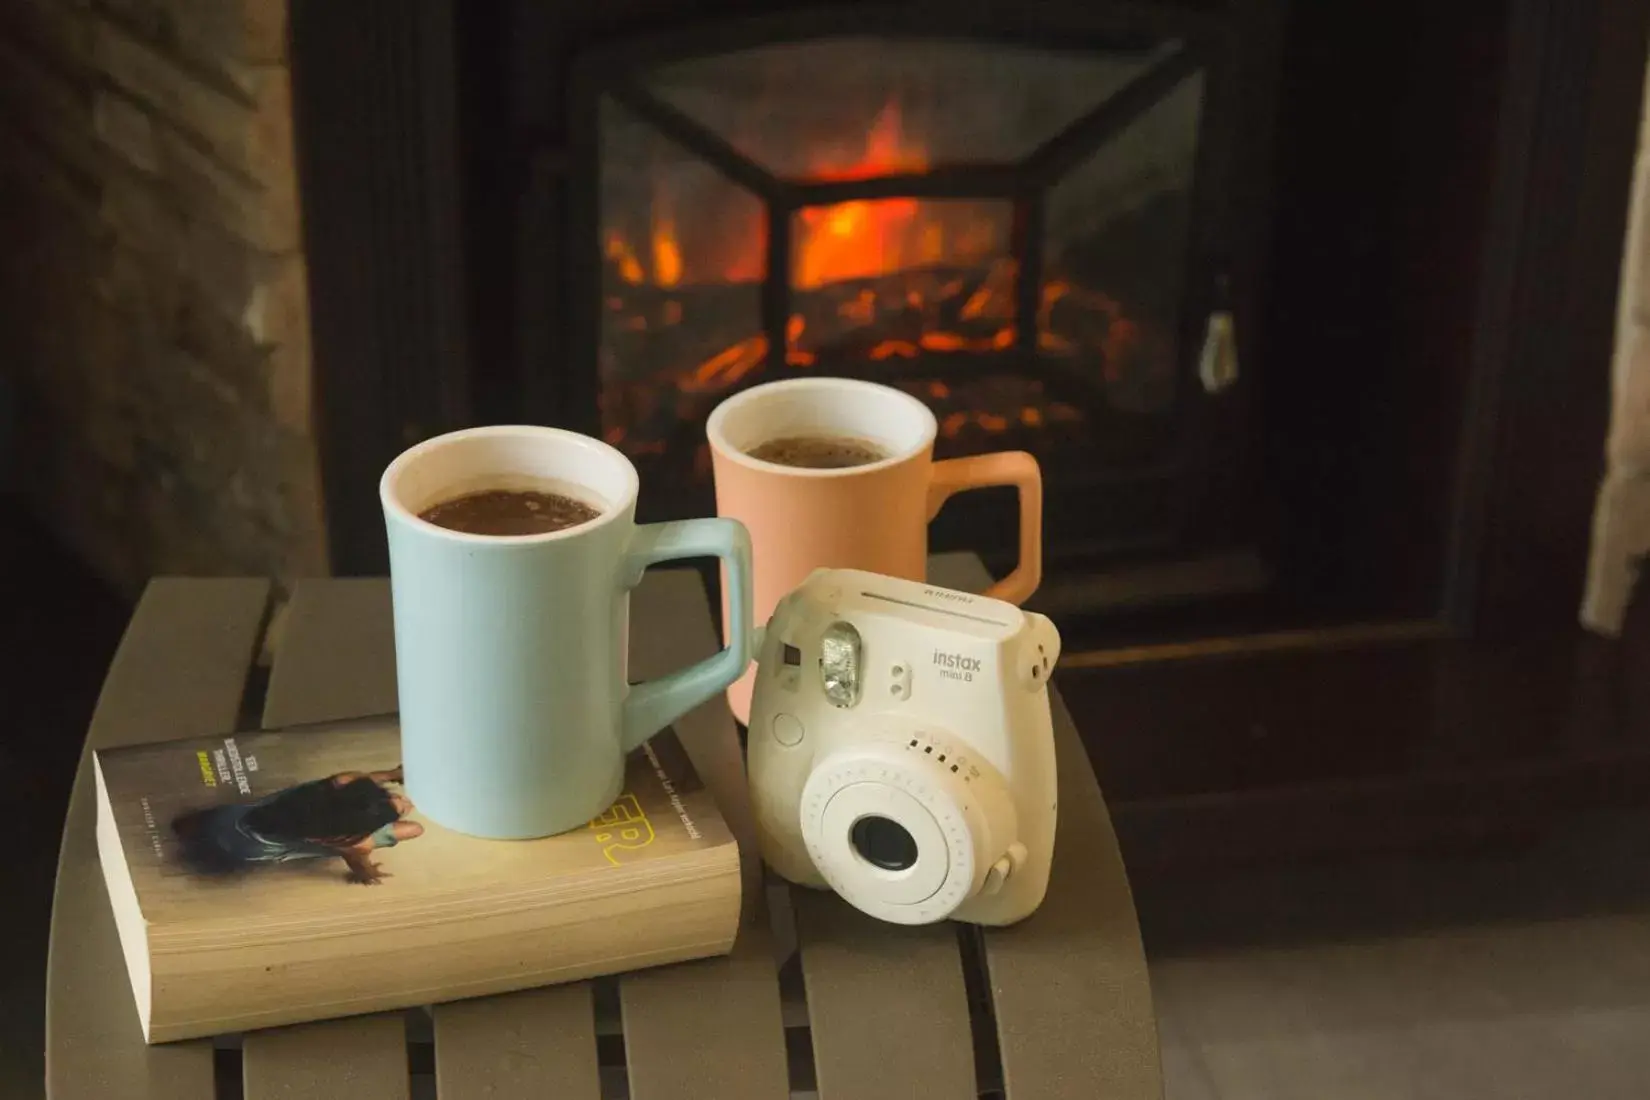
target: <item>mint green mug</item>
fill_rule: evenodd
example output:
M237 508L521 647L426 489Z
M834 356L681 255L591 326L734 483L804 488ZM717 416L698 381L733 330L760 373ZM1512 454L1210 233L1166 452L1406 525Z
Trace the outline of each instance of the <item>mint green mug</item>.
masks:
M453 432L418 443L391 462L379 482L389 547L403 760L407 793L422 813L443 826L477 836L502 839L541 837L581 826L607 808L620 793L627 753L688 711L723 691L743 673L751 658L751 569L749 536L741 523L723 518L637 526L634 519L639 477L628 459L604 442L569 431L539 426L489 426ZM702 555L722 559L730 598L728 648L694 665L648 683L629 684L627 673L629 594L650 564ZM568 495L599 508L600 516L580 525L543 534L496 536L453 531L418 518L431 506L481 489L531 489Z

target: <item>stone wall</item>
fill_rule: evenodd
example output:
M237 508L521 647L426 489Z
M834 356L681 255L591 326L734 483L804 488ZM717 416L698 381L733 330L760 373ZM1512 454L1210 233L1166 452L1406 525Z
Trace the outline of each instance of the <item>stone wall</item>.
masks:
M19 422L6 454L7 474L71 547L120 588L135 593L154 574L267 574L286 579L327 569L311 405L306 284L299 232L284 0L0 0L0 344L5 350L0 374L12 392Z
M1619 634L1634 585L1650 552L1650 83L1647 79L1627 238L1623 253L1612 378L1612 410L1607 446L1607 464L1595 511L1592 551L1581 619L1587 627L1608 635Z

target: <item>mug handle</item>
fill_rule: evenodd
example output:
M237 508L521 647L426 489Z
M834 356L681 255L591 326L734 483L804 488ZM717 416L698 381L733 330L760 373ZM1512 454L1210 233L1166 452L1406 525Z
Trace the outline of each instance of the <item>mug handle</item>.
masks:
M932 521L946 501L957 492L992 486L1014 486L1018 491L1019 515L1018 562L1011 573L988 588L983 595L1018 605L1031 596L1040 585L1042 569L1042 485L1040 467L1032 455L1021 450L942 460L933 464L928 496L928 520Z
M727 647L711 657L657 679L632 686L622 708L621 745L626 754L690 710L724 690L742 675L750 661L752 598L751 545L747 529L737 519L707 518L637 526L626 554L623 586L627 591L639 583L647 566L666 561L712 555L722 560L729 589L728 611L731 627Z

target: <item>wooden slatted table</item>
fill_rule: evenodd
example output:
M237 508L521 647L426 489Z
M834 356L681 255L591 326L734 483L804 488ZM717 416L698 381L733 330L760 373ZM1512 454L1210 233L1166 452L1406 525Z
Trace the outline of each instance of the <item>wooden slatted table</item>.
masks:
M1161 1090L1154 1015L1132 900L1104 803L1065 707L1056 699L1061 818L1051 889L1040 912L1015 928L985 931L953 925L906 928L876 923L831 896L764 881L757 858L746 856L746 907L732 955L500 997L155 1047L143 1044L96 856L89 752L80 763L66 821L53 913L47 1000L47 1086L52 1100L206 1100L243 1095L249 1100L387 1100L629 1096L641 1100L764 1100L816 1094L824 1100L964 1100L985 1094L1013 1100L1158 1100ZM384 713L396 704L389 586L376 578L302 582L279 616L268 616L269 585L262 581L161 579L148 586L113 662L88 733L87 749ZM633 674L650 678L709 653L717 637L703 587L691 572L654 571L633 599ZM754 852L739 745L732 717L719 699L683 719L677 731L748 852ZM987 578L972 557L941 557L932 566L936 582L978 591Z

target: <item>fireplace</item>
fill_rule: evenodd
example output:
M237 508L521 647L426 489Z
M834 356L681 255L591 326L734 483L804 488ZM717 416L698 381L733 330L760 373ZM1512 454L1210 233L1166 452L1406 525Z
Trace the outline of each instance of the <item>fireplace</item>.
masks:
M701 515L713 508L703 422L716 402L757 382L821 373L875 380L913 393L936 413L940 457L1014 448L1036 453L1045 469L1050 553L1056 561L1173 538L1188 508L1196 461L1186 437L1190 408L1230 378L1196 389L1197 335L1221 274L1207 257L1208 211L1197 204L1205 61L1187 41L1126 33L1056 48L1003 40L857 34L778 39L750 48L667 61L637 45L583 54L574 68L573 121L593 142L579 147L572 180L577 223L591 226L582 261L598 278L574 277L572 365L594 362L600 432L639 466L643 516ZM1014 528L989 505L949 517L947 534L990 553L1009 551ZM1105 498L1150 483L1160 507L1150 514L1101 505Z
M1071 651L1219 634L1408 623L1423 628L1573 615L1596 473L1605 381L1567 365L1586 340L1607 349L1612 286L1621 231L1604 216L1626 161L1593 155L1635 62L1607 34L1618 0L1500 0L1492 17L1354 0L1329 11L1272 0L989 1L885 0L817 5L719 0L687 9L512 0L397 6L295 0L292 37L329 537L341 572L382 570L382 534L370 492L378 470L405 443L463 424L520 420L563 425L610 439L641 469L643 520L708 513L712 506L702 420L721 398L762 381L818 373L874 379L909 391L936 411L942 456L1021 447L1040 457L1047 486L1047 569L1038 601L1075 639ZM936 548L975 548L998 573L1010 566L1011 501L994 489L951 502L933 526Z
M948 15L944 36L911 6L795 12L609 37L574 50L566 75L566 245L543 281L566 287L558 419L598 433L630 456L641 472L643 520L705 514L714 508L703 422L716 402L752 384L816 373L872 379L910 392L936 413L939 457L1021 448L1038 456L1045 474L1046 609L1094 609L1082 582L1122 562L1240 552L1254 532L1231 523L1241 402L1227 391L1238 382L1239 337L1231 318L1256 285L1260 258L1251 244L1265 214L1235 197L1257 193L1239 177L1259 164L1230 155L1246 109L1234 90L1241 16L1168 7ZM950 503L934 524L934 547L975 549L999 572L1013 565L1012 500L994 490ZM1265 46L1265 25L1250 19L1249 49Z

